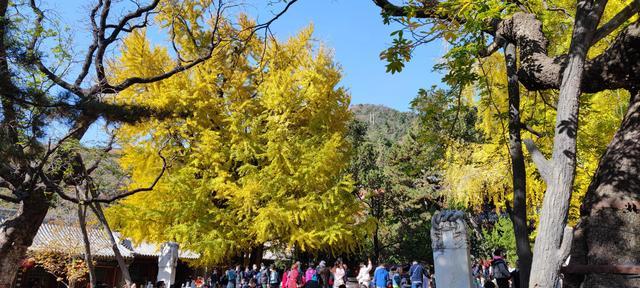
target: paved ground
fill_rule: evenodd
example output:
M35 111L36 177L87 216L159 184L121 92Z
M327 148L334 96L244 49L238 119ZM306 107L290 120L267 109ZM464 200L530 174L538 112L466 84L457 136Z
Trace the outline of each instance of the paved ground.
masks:
M347 282L346 284L347 288L358 288L358 284L356 278L354 277L349 277L348 279L347 277Z

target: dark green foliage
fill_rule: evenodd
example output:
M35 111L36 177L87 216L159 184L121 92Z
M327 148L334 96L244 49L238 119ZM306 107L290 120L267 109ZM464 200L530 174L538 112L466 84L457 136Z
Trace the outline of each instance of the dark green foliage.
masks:
M414 125L417 114L412 112L401 112L381 105L365 104L358 104L352 106L350 110L354 113L355 118L366 125L366 133L364 133L369 139L381 139L385 142L396 142L407 133L411 126Z
M481 142L482 136L475 126L478 121L477 108L468 104L462 98L462 92L458 89L448 90L438 89L432 86L430 90L420 89L416 98L411 102L412 110L416 112L421 122L419 132L420 140L443 149L449 140L469 142Z
M437 195L438 178L433 169L435 156L431 148L418 140L418 119L414 113L397 111L386 107L374 105L356 105L352 110L357 120L351 123L349 139L352 143L354 152L349 170L357 184L355 194L367 205L369 215L376 219L378 227L372 237L368 238L360 258L364 259L371 257L376 260L397 263L405 263L417 259L431 262L432 257L430 239L430 218L433 210L439 206Z
M478 252L480 253L479 257L489 257L495 249L500 248L504 249L506 252L507 258L513 265L518 258L516 251L515 235L513 229L513 222L506 216L502 216L491 227L484 227L482 231L482 239L478 244Z
M369 215L377 220L378 228L366 245L361 258L372 256L380 261L403 263L418 259L431 262L432 258L430 239L430 219L433 212L443 207L443 199L440 194L440 183L441 179L439 166L449 144L453 142L478 142L482 139L481 135L475 128L478 116L475 108L466 104L459 89L445 90L433 87L428 90L422 89L411 103L413 112L400 112L383 106L363 104L351 107L356 120L350 124L350 138L354 153L349 171L356 182L356 194L369 208Z

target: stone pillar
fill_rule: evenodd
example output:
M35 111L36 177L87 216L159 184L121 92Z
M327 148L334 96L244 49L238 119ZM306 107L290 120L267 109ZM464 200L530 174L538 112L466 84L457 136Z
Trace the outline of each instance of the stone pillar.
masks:
M177 262L178 258L178 244L173 242L167 242L162 245L161 249L161 253L158 260L158 268L157 281L164 281L167 288L174 284L176 275Z
M431 238L432 242L436 287L459 288L472 288L471 264L468 243L466 225L463 219L465 214L461 211L445 210L435 214L432 218Z

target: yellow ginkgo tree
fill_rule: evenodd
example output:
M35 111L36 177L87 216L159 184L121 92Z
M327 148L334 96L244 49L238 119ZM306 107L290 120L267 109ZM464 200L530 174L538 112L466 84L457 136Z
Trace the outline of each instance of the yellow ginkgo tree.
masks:
M355 250L371 225L371 221L362 215L363 208L352 194L353 182L345 170L350 154L350 145L345 139L347 122L351 119L349 94L339 84L341 73L329 50L313 41L311 26L284 42L236 32L240 39L223 40L210 60L189 71L161 82L138 86L120 93L115 101L126 103L139 103L153 107L172 107L173 117L120 127L119 136L122 148L121 165L131 173L132 186L140 186L153 181L162 166L158 153L167 159L167 169L153 191L135 194L107 210L109 218L120 231L136 240L161 241L177 241L185 248L201 253L201 263L219 263L243 255L256 255L266 244L312 252L341 253ZM111 77L120 78L135 73L152 73L167 66L171 59L166 50L152 47L144 33L135 33L126 39L120 58L111 65ZM200 41L198 31L189 31L181 43L187 48L192 41ZM239 17L246 27L252 25L249 20Z

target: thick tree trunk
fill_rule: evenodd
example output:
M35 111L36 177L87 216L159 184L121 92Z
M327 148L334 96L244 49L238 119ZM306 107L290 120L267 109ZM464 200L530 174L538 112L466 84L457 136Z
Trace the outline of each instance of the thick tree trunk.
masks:
M119 267L122 274L123 279L129 288L133 284L128 268L128 266L124 260L123 256L121 254L116 241L110 228L102 209L100 203L94 203L92 207L102 226L109 238L110 243Z
M508 79L509 119L509 151L511 160L513 189L513 210L510 214L514 226L514 230L516 241L516 251L519 259L520 279L520 288L527 288L529 283L529 277L531 268L532 254L528 231L527 218L526 193L526 171L522 146L521 131L520 108L520 96L519 85L517 76L516 49L515 45L511 43L507 43L505 47L505 60Z
M621 265L638 265L640 261L640 131L640 91L632 91L629 107L620 127L602 157L592 182L587 192L581 211L581 220L576 236L574 243L576 248L572 250L572 259L571 264L585 264L589 267ZM582 287L640 287L640 278L633 278L618 274L589 273L585 275ZM574 283L574 287L579 287L578 283Z
M35 190L22 202L22 205L15 216L0 225L0 257L0 288L11 287L18 271L20 262L24 259L25 255L46 215L49 208L49 203L44 194L41 190Z
M262 244L256 247L253 247L249 255L249 261L251 265L259 265L262 261L262 259L264 251L264 245Z
M544 197L539 226L534 249L534 253L529 287L551 288L555 286L559 280L559 268L568 255L571 243L572 232L566 225L569 205L575 177L576 153L576 139L578 127L578 112L579 104L578 100L581 93L581 84L586 56L607 0L584 0L578 1L576 17L567 66L563 76L558 103L554 141L551 164L540 162L536 163L546 181L547 189Z

